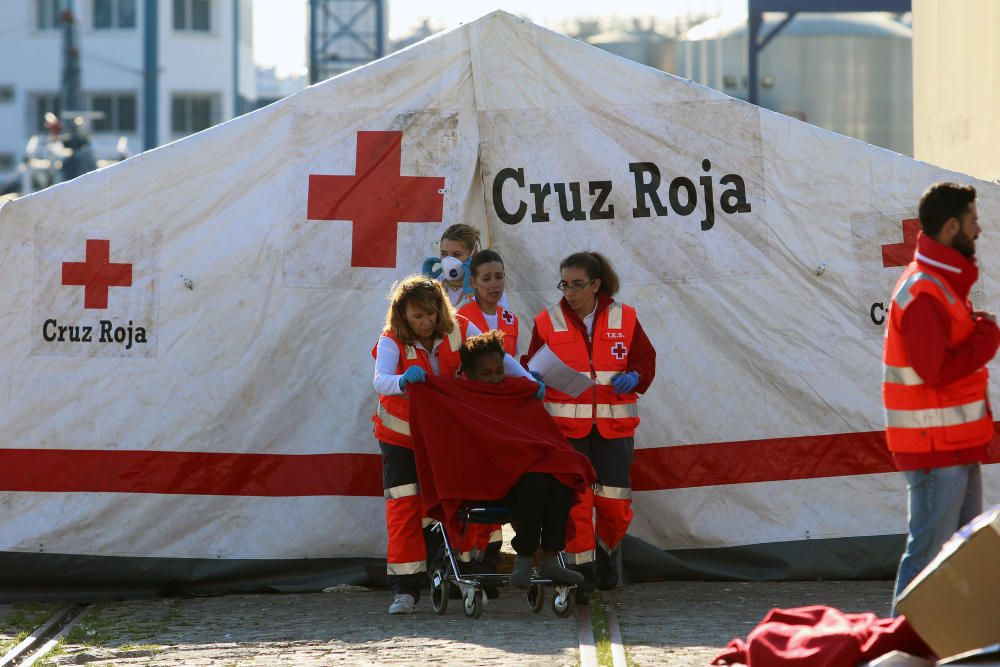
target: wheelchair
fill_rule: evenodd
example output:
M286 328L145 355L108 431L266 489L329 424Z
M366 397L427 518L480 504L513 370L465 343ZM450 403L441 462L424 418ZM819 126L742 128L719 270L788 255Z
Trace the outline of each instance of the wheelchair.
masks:
M464 613L468 618L479 619L488 603L484 588L508 585L510 576L506 574L463 573L443 523L437 522L432 529L440 533L443 544L443 557L441 565L431 572L431 604L435 613L439 615L446 613L452 586L459 588ZM557 617L564 618L573 615L575 608L575 586L537 577L537 572L533 571L530 588L526 592L526 601L532 612L539 613L545 605L546 587L552 588L551 608ZM456 515L463 525L474 524L506 524L512 521L511 510L505 507L476 505L461 508ZM557 557L561 566L565 567L563 554L559 553Z

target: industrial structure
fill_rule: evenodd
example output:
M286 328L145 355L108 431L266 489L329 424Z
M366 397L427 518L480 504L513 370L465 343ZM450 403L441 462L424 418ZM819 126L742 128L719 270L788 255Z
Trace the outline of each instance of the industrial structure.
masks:
M905 154L912 155L912 29L894 15L881 13L845 13L841 14L798 14L791 23L771 14L764 20L762 31L769 34L784 23L782 31L760 55L758 105L793 116L812 124ZM678 74L749 102L752 91L748 69L748 28L746 15L716 17L689 30L680 48Z
M65 111L99 111L91 121L92 148L97 159L109 159L155 147L253 109L256 96L252 46L251 0L178 0L168 3L145 0L26 0L4 4L5 32L0 44L0 129L0 181L12 178L25 157L26 146L36 137L35 145L48 141L45 113L59 116ZM76 44L66 44L64 12L71 11L76 25ZM66 58L68 48L76 52L76 73ZM78 100L64 86L75 78Z
M309 0L309 70L311 83L316 83L386 55L388 40L388 26L385 0Z

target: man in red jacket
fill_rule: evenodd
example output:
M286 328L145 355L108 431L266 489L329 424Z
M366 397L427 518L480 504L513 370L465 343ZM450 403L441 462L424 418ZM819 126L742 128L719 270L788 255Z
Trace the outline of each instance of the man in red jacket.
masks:
M887 442L898 469L905 475L908 487L908 538L897 576L893 606L904 589L933 558L951 534L982 511L982 488L980 464L986 460L988 445L995 432L988 397L987 363L993 358L1000 343L1000 334L994 314L974 310L968 295L978 276L975 242L980 233L974 187L938 182L926 190L918 204L921 229L914 258L898 281L892 297L883 356L883 400L885 409Z

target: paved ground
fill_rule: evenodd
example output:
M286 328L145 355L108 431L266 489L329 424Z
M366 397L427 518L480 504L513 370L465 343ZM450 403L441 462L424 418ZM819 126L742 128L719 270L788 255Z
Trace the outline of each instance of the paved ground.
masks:
M522 594L507 590L499 601L492 601L480 620L467 619L455 601L444 617L434 615L425 596L413 617L388 617L388 592L346 588L337 592L302 595L237 595L208 598L181 598L97 604L71 633L67 642L44 664L233 666L278 665L576 665L578 661L576 619L557 619L548 607L538 616L528 611ZM884 615L891 582L819 582L763 583L667 582L631 585L611 594L632 665L704 666L733 636L746 634L770 608L824 603L850 611L872 610ZM11 635L11 615L23 625L25 607L0 605L0 640Z

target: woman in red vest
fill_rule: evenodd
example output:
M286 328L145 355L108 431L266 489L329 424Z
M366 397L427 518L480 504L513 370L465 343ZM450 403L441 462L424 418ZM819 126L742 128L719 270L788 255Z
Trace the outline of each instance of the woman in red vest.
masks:
M373 416L374 430L381 451L388 537L387 572L394 599L389 609L390 614L412 613L426 578L426 559L427 553L417 475L412 450L409 423L409 402L406 396L406 386L424 381L428 373L445 377L455 377L461 365L459 351L467 337L481 334L480 330L454 311L440 283L426 276L414 275L401 280L393 287L383 331L372 352L375 359L374 387L379 396L377 411ZM508 375L531 376L509 354L503 361ZM544 386L540 384L539 393L544 393Z
M503 348L507 354L516 356L519 320L510 310L499 304L505 291L505 267L501 257L495 250L485 249L473 255L469 265L470 283L474 291L474 299L459 308L458 313L468 319L483 332L497 330L502 332ZM473 550L469 555L473 571L477 570L486 573L496 573L500 560L500 553L503 541L501 526L494 524L474 524L468 528ZM495 590L487 589L487 595L495 595Z
M566 546L567 561L583 573L588 583L577 590L577 601L585 601L588 589L595 587L605 590L614 588L618 583L617 551L632 519L630 470L634 444L634 432L639 423L636 397L650 386L655 373L655 351L637 319L635 308L613 300L620 282L609 261L596 251L571 254L560 263L561 279L557 286L565 297L536 316L527 359L546 344L564 363L594 380L595 386L575 398L549 387L544 400L546 408L575 448L589 458L597 473L597 484L570 513L576 533Z

